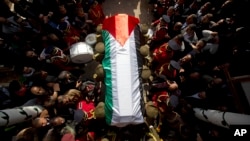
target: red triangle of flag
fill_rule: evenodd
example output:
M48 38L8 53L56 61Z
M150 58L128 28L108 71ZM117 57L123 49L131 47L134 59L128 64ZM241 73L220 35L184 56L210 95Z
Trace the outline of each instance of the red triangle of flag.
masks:
M123 46L133 30L134 30L135 26L138 25L139 21L139 19L133 16L130 16L126 14L117 14L117 15L110 17L104 20L103 25L103 30L107 30L110 34L112 34L117 41Z

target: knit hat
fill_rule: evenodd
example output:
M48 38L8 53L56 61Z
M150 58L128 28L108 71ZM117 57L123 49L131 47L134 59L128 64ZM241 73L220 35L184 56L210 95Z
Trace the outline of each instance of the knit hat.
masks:
M105 114L104 107L105 106L104 102L99 102L96 107L94 111L94 115L96 119L100 119L105 118Z

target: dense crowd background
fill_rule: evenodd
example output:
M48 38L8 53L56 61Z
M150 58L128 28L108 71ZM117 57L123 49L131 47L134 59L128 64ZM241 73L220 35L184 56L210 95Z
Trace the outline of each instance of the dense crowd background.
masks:
M145 55L146 65L150 70L151 76L145 82L145 88L148 92L145 105L147 124L136 127L117 128L106 125L103 110L105 86L102 81L96 79L91 76L85 77L83 68L88 65L72 63L69 58L71 45L84 40L88 34L99 32L100 25L105 18L102 7L103 0L96 1L92 0L36 0L32 2L24 0L0 0L0 20L1 30L0 34L1 64L14 70L18 78L10 82L8 87L0 86L0 109L6 109L21 106L27 106L40 105L44 108L42 113L37 118L9 127L0 127L0 136L2 141L10 141L15 135L18 141L73 141L116 140L113 138L121 138L118 140L133 140L138 141L145 135L144 140L153 140L157 135L164 140L195 141L201 141L222 140L227 138L228 131L212 124L202 122L195 118L191 108L195 107L233 112L239 112L234 105L234 98L228 87L227 80L223 70L228 68L232 76L245 75L250 72L246 65L249 58L250 40L248 35L250 23L246 21L248 17L249 1L223 0L149 0L148 4L152 6L152 13L154 18L151 25L146 25L146 31L142 31L146 39L145 44L149 49L149 53ZM147 127L148 124L153 125L158 134L151 135ZM14 3L14 12L9 8L9 3ZM149 29L153 30L152 35L148 33Z

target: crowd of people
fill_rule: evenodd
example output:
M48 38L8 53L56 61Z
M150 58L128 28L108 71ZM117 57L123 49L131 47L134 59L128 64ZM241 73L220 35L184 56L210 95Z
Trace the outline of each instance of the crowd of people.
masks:
M89 65L72 63L70 59L70 47L77 42L84 42L87 36L92 33L100 33L101 25L105 18L102 5L105 0L35 0L31 1L25 0L0 0L0 20L1 30L0 35L1 63L6 66L12 67L19 77L9 83L8 87L0 86L0 110L10 109L15 107L41 105L42 111L38 117L10 126L0 127L0 137L5 141L13 140L18 141L82 141L129 140L137 141L141 140L192 141L201 141L222 140L227 138L228 130L209 123L201 121L195 117L192 108L196 107L221 111L238 112L234 105L234 100L227 83L227 79L223 70L228 67L233 75L247 74L248 70L237 70L236 68L243 65L235 62L249 56L249 50L248 27L237 7L244 4L231 0L151 0L147 3L152 6L152 14L154 18L151 25L141 24L141 31L145 38L140 51L145 60L146 70L143 74L143 84L146 95L145 106L145 123L141 125L133 125L122 128L109 126L105 121L104 107L105 103L105 83L97 76L85 77L83 68ZM10 3L15 3L13 11L10 7Z

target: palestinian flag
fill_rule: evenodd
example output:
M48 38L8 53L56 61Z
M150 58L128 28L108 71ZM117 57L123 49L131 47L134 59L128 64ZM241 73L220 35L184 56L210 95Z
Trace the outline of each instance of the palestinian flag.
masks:
M140 36L141 34L139 24L139 19L125 14L119 14L108 18L104 20L103 25L102 38L103 36L105 47L105 55L102 64L104 69L105 75L104 81L106 86L105 101L105 108L106 122L110 125L119 127L123 127L130 124L139 124L144 122L143 115L143 104L141 80L142 62L142 57L139 51L140 45Z

